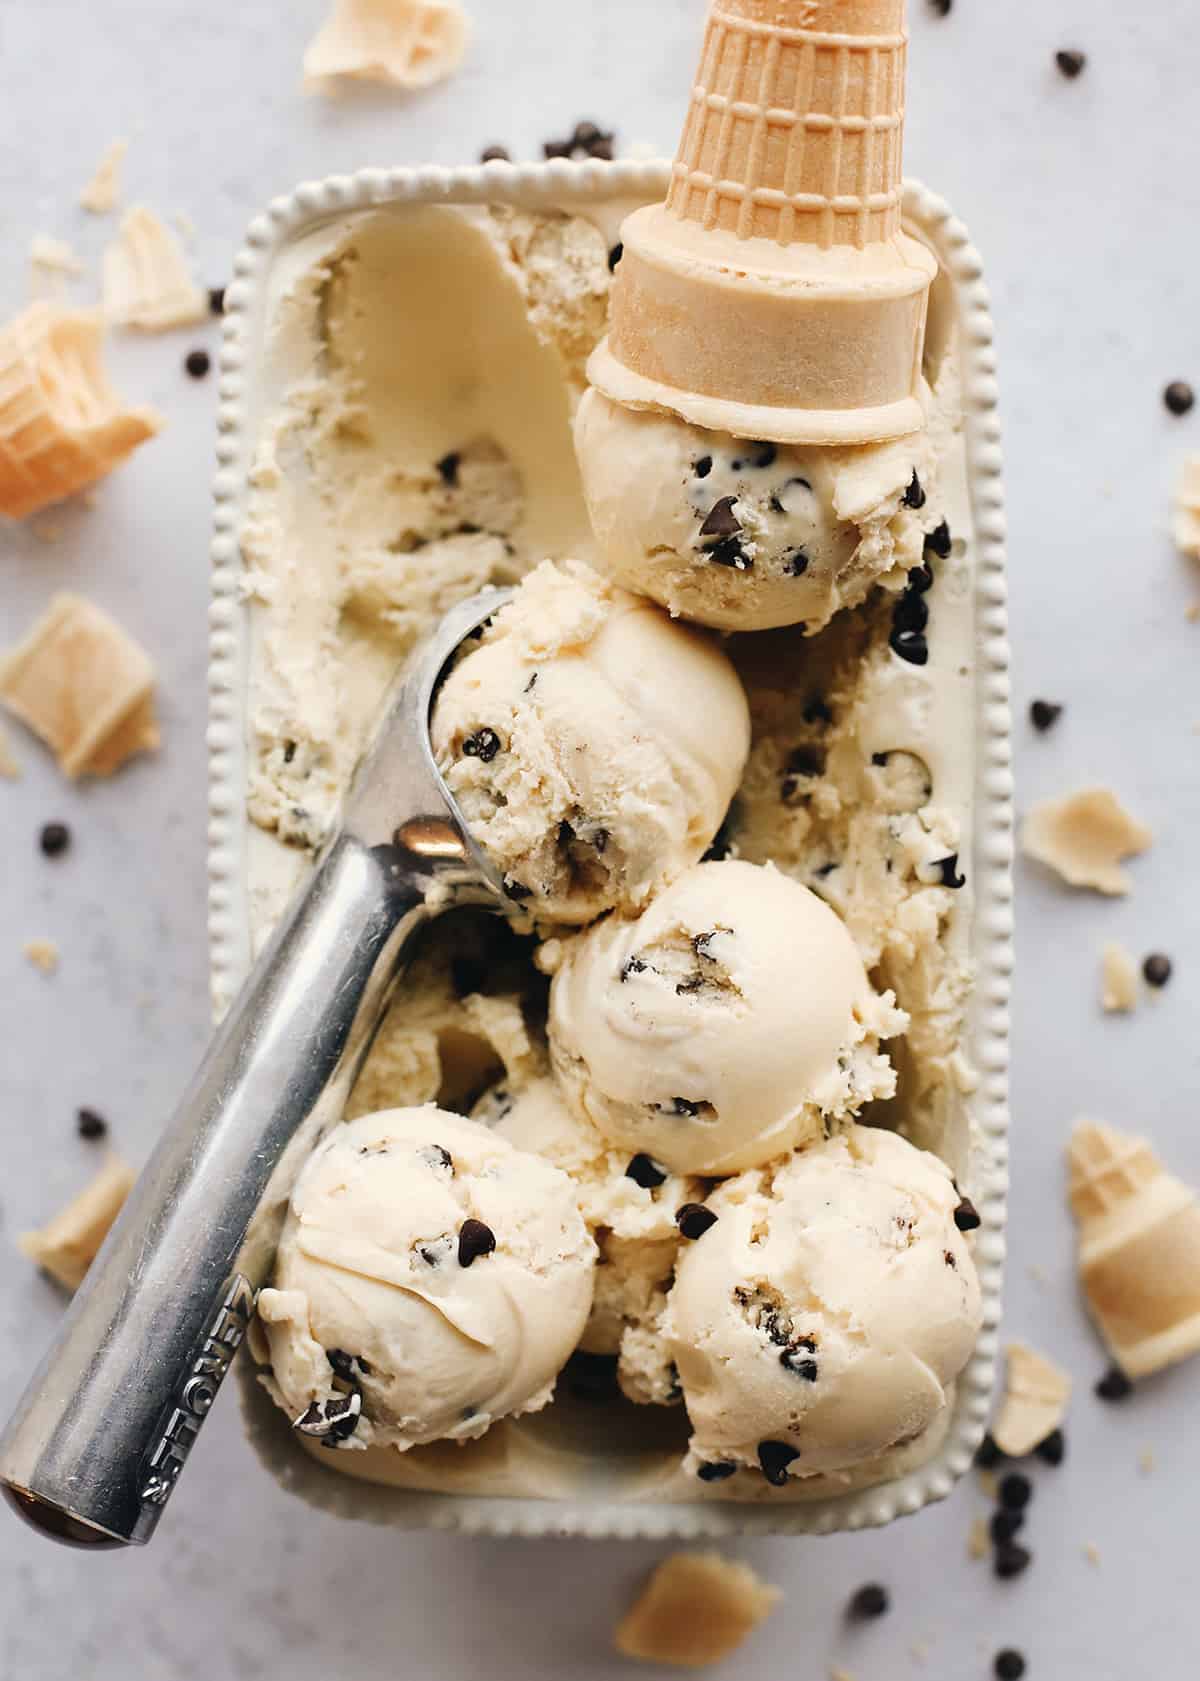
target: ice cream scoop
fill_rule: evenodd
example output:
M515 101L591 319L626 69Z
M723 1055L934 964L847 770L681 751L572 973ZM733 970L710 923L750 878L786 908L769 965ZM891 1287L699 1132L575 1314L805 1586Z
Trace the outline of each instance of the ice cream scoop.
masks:
M891 1132L854 1125L766 1170L744 1174L718 1189L708 1202L711 1224L680 1256L666 1324L692 1426L691 1465L703 1481L731 1473L727 1468L755 1466L776 1486L793 1477L848 1470L924 1433L949 1404L950 1388L972 1353L982 1320L980 1289L972 1254L954 1216L962 1200L946 1165Z
M730 860L699 865L665 889L635 921L607 919L568 945L552 982L549 1034L553 1064L570 1103L615 1145L645 1153L678 1173L719 1175L754 1166L820 1136L827 1122L856 1113L867 1100L893 1094L896 1076L879 1042L902 1031L908 1020L889 994L875 993L845 925L813 892L773 867Z
M673 621L650 603L614 587L585 565L546 563L528 576L478 644L466 649L441 688L432 718L432 740L439 767L477 841L504 876L507 890L541 921L582 924L613 910L633 914L657 890L702 858L727 814L750 748L748 701L731 663L712 639Z
M578 1341L591 1307L595 1251L566 1173L480 1124L429 1106L370 1115L336 1129L308 1162L294 1189L269 1289L260 1294L255 1337L271 1367L265 1385L298 1427L343 1450L386 1446L402 1450L436 1440L473 1440L500 1418L538 1410L550 1400L558 1373Z
M429 918L462 903L502 910L506 902L499 876L474 843L434 764L427 731L434 693L444 668L462 641L504 605L504 592L487 591L452 610L397 682L346 801L340 820L307 881L250 974L187 1094L124 1208L0 1442L0 1485L20 1513L45 1532L76 1545L109 1546L149 1540L250 1321L257 1292L267 1279L294 1184L306 1157L336 1121L394 989Z

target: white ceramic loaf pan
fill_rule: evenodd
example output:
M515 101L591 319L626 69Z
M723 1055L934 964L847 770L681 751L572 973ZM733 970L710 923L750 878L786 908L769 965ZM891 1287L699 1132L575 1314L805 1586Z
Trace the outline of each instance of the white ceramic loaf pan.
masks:
M676 1472L681 1427L649 1409L590 1409L579 1416L558 1403L530 1424L500 1425L470 1451L432 1448L406 1467L403 1489L362 1480L367 1455L343 1455L336 1473L304 1451L243 1363L241 1390L248 1431L266 1467L305 1501L360 1521L494 1534L703 1538L736 1534L825 1533L883 1524L946 1496L968 1467L983 1432L993 1384L1005 1245L1009 1000L1013 958L1011 766L1003 486L993 334L979 256L944 201L912 182L904 199L908 226L931 246L941 266L931 309L929 355L958 354L964 423L951 440L946 492L964 583L957 608L959 675L973 675L974 717L958 720L967 748L973 899L965 939L976 982L964 1050L975 1077L945 1151L983 1216L976 1247L985 1299L984 1328L939 1443L891 1460L883 1483L736 1501L715 1496ZM255 657L253 604L244 598L240 537L248 518L256 443L278 394L267 372L267 332L285 277L334 230L364 216L404 217L430 206L502 204L526 210L559 209L596 221L611 245L627 211L665 195L669 166L660 163L554 164L365 172L301 186L253 222L227 292L215 489L210 684L210 934L214 998L222 1009L246 973L253 947L251 878L261 874L261 837L246 818L250 692Z

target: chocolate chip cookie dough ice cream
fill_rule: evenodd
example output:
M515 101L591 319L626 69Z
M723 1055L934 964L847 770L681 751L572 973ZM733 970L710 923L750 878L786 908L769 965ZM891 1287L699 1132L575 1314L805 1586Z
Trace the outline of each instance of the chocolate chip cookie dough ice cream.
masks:
M430 728L436 761L477 842L504 877L510 895L546 921L583 925L612 910L636 911L661 887L701 859L725 817L749 752L750 726L746 698L733 668L714 640L671 620L647 601L614 588L582 564L545 564L530 574L476 646L470 644L439 692Z
M823 1129L895 1091L895 1075L880 1042L901 1033L906 1021L891 995L876 994L844 924L814 893L770 866L730 860L699 865L661 893L636 921L607 920L566 946L552 983L549 1032L553 1066L573 1106L615 1145L647 1153L679 1173L718 1175L753 1166L822 1135Z
M590 1312L595 1252L567 1177L548 1161L521 1151L483 1126L431 1106L366 1116L336 1129L306 1164L294 1190L270 1288L259 1297L258 1350L270 1363L267 1388L299 1430L333 1447L409 1449L423 1443L476 1439L499 1419L543 1408Z
M665 1325L692 1426L691 1459L701 1481L715 1481L751 1466L777 1487L792 1477L847 1471L929 1431L950 1403L952 1385L971 1355L982 1321L980 1290L972 1255L955 1219L961 1200L947 1166L888 1131L852 1125L838 1135L761 1170L732 1179L709 1199L707 1228L681 1255Z

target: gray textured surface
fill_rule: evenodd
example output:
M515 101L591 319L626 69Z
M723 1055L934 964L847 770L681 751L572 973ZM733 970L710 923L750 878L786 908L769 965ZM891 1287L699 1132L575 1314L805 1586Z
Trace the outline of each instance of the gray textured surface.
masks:
M1033 1677L1188 1672L1200 1639L1192 1582L1192 1496L1200 1470L1195 1369L1152 1383L1125 1409L1104 1409L1089 1393L1104 1360L1075 1303L1060 1148L1076 1112L1147 1128L1179 1170L1198 1181L1196 992L1200 947L1194 837L1200 820L1198 635L1182 614L1200 585L1166 537L1167 491L1200 419L1170 421L1157 398L1166 379L1200 375L1194 292L1198 214L1193 86L1200 16L1185 0L1163 0L1139 18L1076 0L960 0L944 22L915 0L909 167L949 197L982 246L995 292L1009 465L1017 700L1065 699L1069 714L1044 742L1017 723L1021 801L1108 780L1160 836L1123 904L1076 896L1022 869L1015 1051L1015 1181L1008 1328L1065 1359L1079 1379L1067 1468L1041 1474L1031 1529L1036 1569L1006 1588L964 1556L974 1489L896 1529L863 1537L739 1548L788 1591L783 1609L743 1656L742 1675L818 1681L836 1661L862 1681L923 1673L949 1678L986 1675L997 1645L1027 1649ZM164 753L103 786L69 790L37 748L20 739L24 781L0 787L0 1111L8 1162L0 1186L0 1411L5 1411L61 1311L53 1290L13 1255L12 1236L83 1184L92 1158L72 1132L76 1104L107 1111L122 1149L140 1161L198 1054L205 1034L203 749L207 511L213 389L186 380L180 362L207 329L119 347L112 358L123 387L162 406L170 430L100 491L97 508L41 517L62 540L0 530L0 639L9 640L60 586L93 593L143 639L163 666ZM0 14L0 309L22 301L26 241L35 228L70 238L94 265L109 228L73 208L78 190L112 135L131 134L130 193L193 218L205 282L221 282L244 223L266 198L302 177L365 164L467 161L488 141L507 140L520 155L585 114L619 122L623 137L670 149L686 89L701 0L476 0L477 45L458 79L410 103L373 92L332 106L298 93L298 59L323 0L246 0L226 10L183 0L21 0ZM256 1471L228 1396L204 1436L158 1541L147 1554L92 1558L52 1550L5 1518L0 1527L0 1677L29 1680L293 1675L554 1677L627 1673L606 1651L611 1618L660 1548L395 1537L313 1520ZM1176 956L1176 983L1131 1020L1103 1020L1096 1005L1098 946L1109 937ZM891 1582L897 1607L886 1622L851 1636L839 1629L839 1605L866 1578ZM36 852L38 824L61 815L75 827L75 850L51 865ZM61 973L45 980L20 958L21 943L41 934L62 945ZM1051 54L1069 43L1092 55L1081 81L1061 81Z

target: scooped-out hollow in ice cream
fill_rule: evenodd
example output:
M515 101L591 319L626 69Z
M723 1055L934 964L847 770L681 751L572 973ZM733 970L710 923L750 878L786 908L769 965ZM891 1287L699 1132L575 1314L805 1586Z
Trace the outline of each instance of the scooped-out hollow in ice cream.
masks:
M657 889L697 862L714 840L740 780L750 748L749 709L742 686L724 652L703 634L674 623L655 606L617 589L582 564L547 562L530 574L476 646L470 646L442 687L431 722L437 763L477 841L505 877L509 892L541 920L585 924L609 910L637 911Z
M971 1355L983 1320L979 1282L969 1246L954 1217L961 1200L948 1167L894 1133L852 1124L843 1133L758 1172L743 1174L718 1189L707 1204L716 1221L681 1253L665 1324L692 1425L690 1465L704 1481L735 1467L754 1467L779 1487L790 1478L849 1470L925 1433L950 1404L952 1385Z
M550 1163L517 1149L483 1125L429 1106L368 1115L336 1129L306 1164L293 1193L270 1287L260 1294L254 1344L270 1368L265 1384L299 1429L333 1447L405 1449L440 1440L473 1440L503 1417L539 1410L550 1401L558 1373L579 1339L591 1309L595 1253L568 1178Z
M828 1123L857 1113L865 1102L895 1093L895 1073L879 1042L902 1032L908 1021L890 994L875 993L845 924L812 891L770 866L730 860L698 865L663 891L637 920L608 919L568 945L552 983L549 1031L553 1064L570 1102L613 1143L649 1154L678 1173L720 1175L753 1166L820 1136Z

